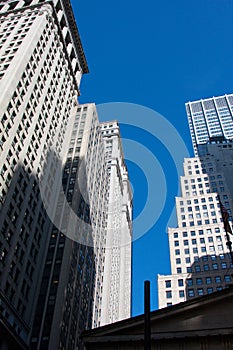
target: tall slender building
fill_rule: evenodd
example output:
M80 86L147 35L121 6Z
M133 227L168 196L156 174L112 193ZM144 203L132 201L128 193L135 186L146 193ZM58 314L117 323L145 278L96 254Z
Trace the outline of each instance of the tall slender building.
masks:
M131 317L131 253L132 231L132 195L121 142L120 131L117 121L101 123L101 128L106 150L106 157L108 176L108 198L107 221L106 246L105 255L105 262L103 278L103 302L102 304L100 326L127 318Z
M231 95L186 104L194 150L197 156L193 158L184 159L184 174L181 178L181 197L176 197L176 208L178 224L178 228L169 228L168 232L169 240L171 267L171 275L167 276L158 275L159 303L160 308L227 287L232 281L231 271L232 267L231 258L227 244L227 237L224 228L218 195L229 215L229 221L232 222L232 211L233 197L232 184L233 156L233 144L231 140L230 131L233 127L231 107ZM220 133L220 124L224 125L224 119L228 117L228 125L223 126ZM202 126L198 123L199 117L204 121ZM207 108L211 108L211 112L207 113Z
M49 232L50 239L42 277L31 339L31 349L68 349L83 348L79 336L82 331L98 325L101 311L102 301L103 276L106 234L106 224L108 177L106 167L105 150L95 105L91 104L79 105L73 122L69 145L63 169L62 180L55 219L55 225L51 225Z

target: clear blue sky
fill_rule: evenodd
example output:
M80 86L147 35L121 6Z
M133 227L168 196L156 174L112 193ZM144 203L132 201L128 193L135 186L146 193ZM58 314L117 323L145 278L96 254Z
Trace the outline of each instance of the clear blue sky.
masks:
M233 92L233 1L229 0L146 0L142 1L134 0L103 1L89 0L71 0L90 71L82 80L80 103L93 102L97 104L109 102L131 102L148 107L160 113L175 126L192 155L191 144L184 106L185 102ZM157 309L157 273L166 274L170 272L170 268L166 227L177 189L176 176L174 181L169 176L171 169L166 164L166 152L142 132L137 134L137 140L151 150L161 162L162 167L169 184L165 211L149 232L133 243L133 316L143 312L143 280L150 279L152 286L151 295L152 309ZM138 166L129 160L128 165L130 178L134 189L134 214L137 215L143 206L147 193L145 176ZM136 134L135 130L122 127L122 136L132 138Z

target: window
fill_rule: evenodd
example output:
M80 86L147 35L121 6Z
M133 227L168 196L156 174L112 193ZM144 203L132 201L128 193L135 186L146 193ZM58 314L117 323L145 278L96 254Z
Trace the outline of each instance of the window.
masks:
M179 258L176 259L176 264L181 264L181 259Z
M174 233L174 238L178 238L178 233Z
M183 243L186 247L188 244L188 240L184 240Z
M198 288L197 293L198 291L198 296L200 296L204 295L204 291L203 288Z
M193 284L193 280L194 279L191 278L187 279L187 284L188 286L192 286Z
M206 277L206 284L211 284L212 282L212 278L210 277Z
M185 254L189 254L190 252L190 250L189 249L185 249L184 252Z
M196 278L196 284L199 285L203 284L202 278Z
M215 276L215 282L217 283L221 283L221 277L219 276Z
M213 293L213 288L212 287L208 287L207 290L208 295L209 294Z
M219 264L215 263L211 265L213 266L212 267L214 270L218 270L218 265Z
M195 296L194 291L194 289L188 289L188 296L190 297L194 297Z
M180 255L180 250L178 249L175 250L175 255Z
M174 245L177 246L179 246L179 241L174 241Z
M165 282L166 288L170 288L171 286L171 280L166 280Z
M172 291L166 291L166 298L168 299L172 298Z
M224 262L225 263L221 263L221 265L222 269L226 269L227 268L227 264Z
M180 291L179 292L179 297L182 298L185 296L184 291L182 290Z
M184 284L183 279L179 279L178 282L178 286L183 286Z
M231 279L230 275L226 275L225 274L224 279L226 282L230 282L231 280Z

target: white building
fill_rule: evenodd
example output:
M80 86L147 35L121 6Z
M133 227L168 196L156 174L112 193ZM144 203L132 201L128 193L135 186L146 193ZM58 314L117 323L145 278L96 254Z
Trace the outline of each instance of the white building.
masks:
M176 198L177 228L169 228L168 232L169 240L171 268L171 275L167 276L158 275L158 288L159 308L184 301L190 298L209 293L224 288L232 282L232 276L231 272L232 266L229 250L226 244L227 238L223 225L219 202L217 197L219 193L221 201L230 215L229 221L232 221L232 211L233 197L232 182L233 160L233 142L226 139L226 135L211 135L206 138L206 143L202 142L201 133L196 129L192 137L195 151L202 156L184 159L184 174L181 178L181 197ZM208 106L216 101L224 103L226 97L208 100ZM195 130L191 128L197 119L193 116L194 122L189 119L191 132ZM197 106L201 106L205 102L196 101ZM229 130L233 125L232 121L228 125ZM215 118L211 119L215 126ZM207 135L205 130L202 135ZM209 129L211 123L209 119ZM229 100L231 96L226 98Z
M108 176L109 174L108 195L107 229L105 259L103 281L103 289L102 302L101 319L100 324L103 325L131 317L131 253L132 231L132 198L127 169L125 164L124 157L120 135L120 130L117 121L101 123L101 129L104 140L107 158L106 157Z
M32 326L38 292L38 285L49 237L47 233L50 225L45 208L56 202L57 189L60 179L57 174L65 155L71 117L76 113L80 81L82 74L88 72L87 66L78 32L72 13L69 0L49 2L35 0L0 1L0 175L0 284L1 318L5 327L16 333L28 344ZM42 204L39 185L43 178L47 183L46 194Z

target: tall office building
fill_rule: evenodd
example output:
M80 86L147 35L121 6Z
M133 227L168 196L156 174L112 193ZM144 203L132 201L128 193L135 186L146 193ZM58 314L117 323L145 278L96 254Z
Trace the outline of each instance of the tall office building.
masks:
M120 130L117 121L110 121L112 122L101 123L101 128L106 150L106 157L108 176L108 198L107 221L106 246L105 255L105 262L103 278L103 293L102 297L103 301L102 305L100 325L103 325L131 317L131 253L132 231L132 198L127 169L125 164L120 134Z
M229 214L229 219L232 223L232 211L233 197L232 184L233 156L233 145L230 134L226 135L226 130L231 130L233 123L229 121L230 108L226 101L230 101L231 95L215 98L208 100L208 104L203 104L207 100L194 102L186 105L194 149L198 156L184 160L184 174L181 178L181 197L176 197L176 208L178 224L178 228L169 228L168 232L169 240L171 268L171 275L158 275L159 303L160 308L224 288L232 282L232 276L231 272L232 266L227 241L226 233L223 226L222 217L218 195ZM207 113L193 108L217 106L221 109L212 110L212 120L209 115L208 124L209 135L207 135L206 126L199 130L197 115L206 117ZM217 113L220 121L228 116L228 128L225 124L225 134L214 134ZM194 115L190 115L191 110ZM201 133L203 129L203 139ZM213 129L211 123L213 121Z
M192 141L195 155L200 155L197 149L197 145L204 144L217 137L225 137L226 140L230 140L233 139L233 94L227 94L227 95L206 99L202 99L198 101L190 102L186 103L186 109Z
M82 73L87 73L88 69L69 0L55 0L50 2L34 0L0 2L0 47L1 65L0 78L1 104L0 145L1 149L0 160L1 164L0 177L1 194L0 229L1 234L0 243L0 310L2 320L0 338L0 346L7 347L14 340L14 347L19 349L29 346L33 349L83 349L79 337L81 330L101 325L101 312L104 304L103 292L106 281L104 274L106 243L110 230L108 223L109 205L109 187L105 145L94 104L79 106L77 100ZM125 290L118 282L118 277L123 273L128 276L131 269L131 250L125 247L125 254L121 253L121 262L115 270L116 281L114 292L118 289L118 300L121 308L125 297L125 316L120 312L116 312L116 305L108 304L114 311L114 320L129 316L130 290ZM119 223L117 210L120 210L121 224L128 223L125 236L120 238L127 241L131 219L130 206L127 207L130 194L121 188L122 204L114 213ZM120 186L127 187L128 181L126 169L120 168ZM122 152L114 159L123 167ZM125 276L126 288L130 286L130 281Z
M62 181L55 220L56 225L52 226L49 231L50 239L42 278L31 340L31 349L83 349L79 337L81 332L85 329L98 326L102 307L102 296L106 233L106 223L108 179L106 168L105 150L95 104L79 105L73 122L72 129L63 172Z
M38 290L44 256L48 243L49 222L45 208L56 202L57 188L60 181L58 174L68 145L66 137L70 131L70 121L76 110L81 76L88 71L87 65L69 1L57 1L52 2L24 0L26 1L0 1L0 110L1 114L0 129L0 165L0 203L1 207L0 218L0 299L1 327L19 340L18 348L29 341ZM40 194L39 183L46 178L47 188L43 203ZM7 342L7 335L1 336L1 347Z

